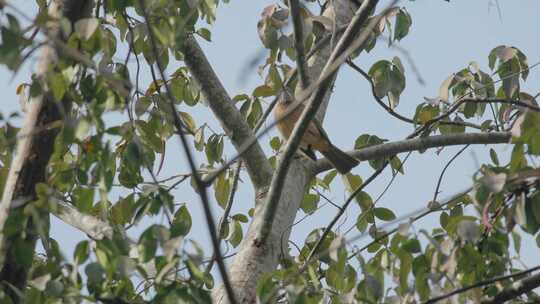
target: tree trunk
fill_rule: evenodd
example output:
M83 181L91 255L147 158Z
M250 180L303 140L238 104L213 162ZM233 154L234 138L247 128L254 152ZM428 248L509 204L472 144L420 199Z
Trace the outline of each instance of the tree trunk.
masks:
M36 197L36 185L47 181L47 164L53 152L54 141L59 129L47 130L46 126L55 121L62 119L62 115L69 106L69 101L56 101L46 91L29 101L23 126L18 134L17 146L3 192L0 210L1 235L0 233L2 268L0 275L0 281L4 283L2 287L14 303L19 303L23 300L19 296L18 292L23 294L26 286L38 235L38 228L47 228L49 224L49 214L42 212L35 213L31 216L24 214L23 207L10 211L11 201L24 200L33 201ZM57 0L50 4L49 15L56 17L63 15L73 22L88 14L92 6L92 1L62 0ZM51 42L42 48L36 74L37 78L43 78L48 70L54 65L58 55ZM57 24L52 23L47 30L49 34L60 37ZM12 228L16 226L17 230L10 229L6 231L5 227Z

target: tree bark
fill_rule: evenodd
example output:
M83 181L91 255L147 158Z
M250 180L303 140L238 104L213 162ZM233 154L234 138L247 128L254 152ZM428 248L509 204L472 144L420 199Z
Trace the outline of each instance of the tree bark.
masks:
M45 126L55 121L62 119L62 107L69 106L69 102L55 101L46 90L41 95L33 98L29 101L23 126L18 133L23 135L19 137L2 196L2 203L0 207L0 265L2 269L0 273L0 281L4 283L2 287L14 303L22 302L14 288L23 293L26 286L28 274L31 266L31 260L21 264L21 253L27 254L28 249L34 252L38 234L38 225L48 226L49 217L47 213L39 213L38 217L32 216L28 217L23 212L24 208L18 208L9 213L12 202L21 199L32 201L36 196L35 186L39 183L46 182L47 174L47 164L53 152L54 141L59 129L46 130ZM57 18L63 15L73 22L89 13L93 2L89 0L82 1L72 0L54 0L49 7L49 15ZM42 48L36 73L37 77L43 79L47 72L56 61L58 55L51 42ZM48 29L49 34L60 37L59 27L56 22L52 21ZM11 227L17 226L16 231L6 231L6 220ZM35 129L44 130L34 135Z
M381 159L393 156L397 154L412 151L418 151L436 147L442 147L455 145L478 144L492 144L509 143L511 139L511 132L481 132L479 133L460 133L430 136L384 143L367 147L349 152L349 154L361 161L377 159ZM326 159L321 159L313 163L311 167L315 175L326 170L332 169L331 163Z
M185 58L185 62L190 72L201 88L201 92L206 101L221 124L223 128L237 150L241 150L246 142L254 142L254 144L242 154L241 158L243 159L252 182L257 192L266 187L270 182L273 171L267 158L258 142L253 139L254 134L245 120L234 104L212 68L203 52L194 37L190 36L185 41L183 50Z

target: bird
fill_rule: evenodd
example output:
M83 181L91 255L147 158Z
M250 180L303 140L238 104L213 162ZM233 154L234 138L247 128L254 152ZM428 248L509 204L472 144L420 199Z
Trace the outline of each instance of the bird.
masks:
M339 173L346 174L353 168L359 164L359 161L338 148L332 144L327 134L318 120L315 117L310 123L301 140L300 147L303 152L309 157L316 160L313 150L316 150L326 157ZM304 108L303 104L298 105L294 111L287 116L288 107L294 103L292 98L282 96L277 103L274 114L277 124L277 129L285 139L289 138L293 130L296 123L300 118Z

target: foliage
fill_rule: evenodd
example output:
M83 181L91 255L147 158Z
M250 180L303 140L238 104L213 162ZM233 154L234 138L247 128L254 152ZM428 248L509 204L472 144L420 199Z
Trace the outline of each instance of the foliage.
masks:
M157 61L164 69L184 60L183 45L188 34L210 41L219 1L163 0L145 2L159 53L155 55L139 2L134 0L100 0L92 16L72 24L65 18L59 21L66 45L96 64L89 66L63 53L44 79L32 75L17 91L24 101L49 91L55 101L70 100L72 105L61 122L50 127L59 129L45 182L36 185L36 200L22 206L23 212L9 218L5 230L8 235L22 234L36 210L53 212L59 200L72 205L80 213L96 217L115 228L111 238L81 240L72 255L63 256L61 241L42 236L49 247L45 255L34 254L34 248L17 247L17 262L31 267L28 288L20 291L28 303L98 303L210 303L210 290L220 281L207 266L213 252L203 249L192 229L201 220L192 218L186 191L198 191L192 173L184 173L165 178L158 178L166 153L174 153L175 120L165 90L165 83L170 88L188 138L203 161L198 169L203 178L226 163L229 137L196 118L194 110L205 106L200 88L183 64L165 79L158 78ZM514 46L498 46L487 55L490 71L483 71L475 61L451 75L441 84L439 95L418 105L411 126L423 128L421 136L465 133L472 128L483 132L510 130L513 134L510 161L504 164L495 149L490 151L491 163L483 165L473 178L474 191L459 196L448 202L432 201L431 216L439 216L440 226L430 230L412 229L413 221L403 223L387 236L385 223L396 224L401 219L390 209L376 206L377 200L363 190L354 197L360 208L355 228L375 241L358 251L341 235L329 232L312 260L308 256L322 235L320 227L314 229L298 247L299 253L287 260L274 272L265 275L258 284L257 295L261 302L317 303L327 298L333 303L364 302L368 303L425 301L437 294L518 270L512 255L520 252L522 234L535 235L540 246L540 199L538 169L530 160L540 155L540 114L535 98L521 89L530 71L526 55ZM232 97L235 104L252 129L263 116L266 98L277 96L285 85L294 89L296 81L286 82L297 58L292 33L287 25L291 15L287 6L275 4L264 9L257 27L262 45L269 51L259 71L264 81L250 93ZM47 42L47 35L31 35L32 31L43 33L51 19L47 12L46 1L36 0L40 11L24 26L23 17L9 5L2 7L0 62L14 72ZM378 60L369 69L376 97L386 102L392 111L399 106L400 96L406 88L406 71L399 57ZM406 38L413 26L413 18L404 8L394 8L372 32L366 51L374 52L379 36L387 33L390 45ZM314 213L338 179L334 170L314 178L303 199L300 209L308 215ZM253 220L253 209L225 217L218 236L234 251L245 237L245 224ZM0 131L0 185L4 185L14 149L18 129L13 122L13 117L2 117L3 125ZM329 20L311 13L311 5L302 6L305 50L311 50L326 32ZM228 168L216 177L212 185L215 203L225 210L235 186L233 168ZM478 301L485 296L492 296L513 281L503 281L501 286L490 285L458 296L460 301ZM404 174L405 161L394 155L388 159L369 159L370 166L377 170L389 162L393 172ZM355 150L388 142L374 134L361 134L354 144ZM352 193L364 183L364 177L351 173L341 177L347 192ZM124 235L130 228L149 219L152 223L133 241ZM273 137L269 143L273 163L284 141ZM139 66L154 77L150 84L139 83ZM122 96L118 83L131 92L130 96ZM110 114L120 114L120 122L106 119ZM1 292L2 303L9 303L6 293ZM528 296L531 301L539 297L531 292Z

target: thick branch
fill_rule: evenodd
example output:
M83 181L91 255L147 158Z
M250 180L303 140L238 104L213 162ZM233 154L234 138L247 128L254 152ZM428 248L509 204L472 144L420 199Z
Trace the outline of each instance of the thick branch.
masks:
M50 212L65 223L75 228L84 233L94 240L100 240L106 238L112 239L114 231L113 227L107 222L88 214L82 213L70 204L64 202L60 200L56 200ZM129 253L132 258L137 258L138 256L137 243L130 239L123 233L124 240L130 245ZM157 272L155 267L152 263L148 263L141 266L149 276L155 276Z
M112 238L113 234L113 228L109 224L94 216L82 213L71 205L57 200L53 209L52 207L51 213L67 224L87 234L92 240L100 240L106 238Z
M537 274L524 279L516 283L514 283L512 287L504 290L495 296L493 299L483 302L485 304L500 304L505 303L510 300L516 298L522 294L526 293L540 287L540 274ZM540 268L540 267L535 267L536 269Z
M493 144L508 143L512 135L508 132L490 132L488 133L462 133L442 135L438 135L398 141L371 146L350 152L349 154L362 161L389 157L403 152L423 150L435 147L441 147L457 145L476 144ZM325 159L321 159L313 163L312 172L315 174L331 169L332 165Z
M236 149L240 151L242 146L247 142L254 142L243 154L242 159L247 169L249 175L256 189L259 190L269 185L272 177L272 169L260 145L253 139L254 135L243 117L233 103L208 61L194 37L189 36L185 41L183 50L185 58L185 62L193 77L199 84L201 88L201 92L213 112L219 120Z

